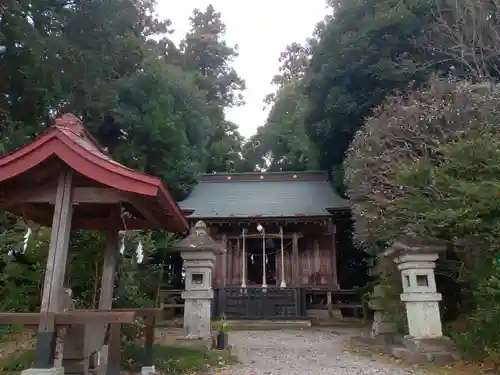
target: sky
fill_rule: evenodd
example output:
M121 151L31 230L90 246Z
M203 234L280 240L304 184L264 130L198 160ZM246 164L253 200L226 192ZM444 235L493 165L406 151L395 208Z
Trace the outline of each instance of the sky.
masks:
M263 111L263 100L266 95L275 91L270 82L274 75L278 73L278 59L280 54L289 43L296 42L302 43L311 36L317 22L321 21L327 13L324 0L189 0L158 0L157 10L159 17L172 20L172 26L175 31L171 37L175 42L179 42L189 29L189 18L194 8L205 9L210 3L220 13L227 27L226 40L229 45L239 45L239 57L235 59L234 66L239 75L246 81L247 88L244 93L245 106L237 108L229 108L226 112L227 119L239 125L241 134L247 138L255 133L257 128L265 123L268 111Z

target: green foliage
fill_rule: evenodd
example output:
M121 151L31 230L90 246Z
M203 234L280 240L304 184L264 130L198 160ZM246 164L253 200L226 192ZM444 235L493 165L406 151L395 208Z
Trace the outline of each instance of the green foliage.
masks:
M179 375L201 371L209 368L219 368L236 362L235 358L229 355L219 352L186 348L182 348L177 346L159 345L154 345L155 368L163 374L174 375ZM34 350L26 350L15 354L3 363L0 362L0 371L3 373L17 373L30 367L34 360ZM144 348L137 344L127 344L122 349L122 358L123 370L129 372L139 372L143 358Z
M474 292L476 308L469 318L468 330L464 331L453 331L450 333L459 350L462 352L467 359L480 360L488 359L496 364L500 364L500 345L497 333L500 328L500 279L498 275L498 267L492 267L490 262L489 266L482 267L482 272Z
M466 138L441 147L436 150L439 154L439 164L435 164L428 160L423 160L398 173L398 182L406 187L406 194L395 201L395 209L403 211L405 217L413 216L415 220L411 228L413 232L447 240L468 251L473 248L492 259L498 249L498 235L500 228L500 202L499 198L500 184L497 177L500 172L500 144L495 123L485 125L476 133L468 134Z
M377 281L377 293L372 293L370 298L374 303L382 308L384 313L387 314L388 321L393 322L396 326L399 332L408 332L407 323L406 310L404 304L399 297L402 292L401 274L394 262L388 257L381 256L377 260L374 270L378 276Z

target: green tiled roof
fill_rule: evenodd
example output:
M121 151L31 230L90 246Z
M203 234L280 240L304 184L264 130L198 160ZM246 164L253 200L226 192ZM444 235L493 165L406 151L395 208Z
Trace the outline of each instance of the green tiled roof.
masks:
M293 178L283 179L277 177L286 175L281 173L245 174L218 174L216 180L213 175L202 175L200 181L188 198L179 203L182 210L195 210L188 218L273 217L318 216L330 215L327 209L348 209L348 202L340 197L334 190L324 172L314 172L296 173ZM294 173L288 173L289 178ZM264 179L259 179L262 174Z

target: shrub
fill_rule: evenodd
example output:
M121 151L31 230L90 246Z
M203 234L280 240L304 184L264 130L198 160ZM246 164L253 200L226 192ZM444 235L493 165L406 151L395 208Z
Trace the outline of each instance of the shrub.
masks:
M345 181L352 206L353 217L355 221L355 240L376 252L384 250L386 246L402 235L415 230L420 218L416 216L411 209L403 209L394 204L401 198L407 196L409 189L400 179L403 170L421 164L432 166L445 162L442 146L468 137L473 133L481 132L485 123L494 124L500 117L500 94L496 92L486 93L477 91L475 87L465 82L457 82L435 78L425 88L394 96L386 100L366 122L365 126L357 133L348 151L345 163ZM495 137L499 131L492 125L488 131ZM435 233L427 232L422 225L419 229L425 236L431 236ZM427 190L427 193L439 196L439 192Z

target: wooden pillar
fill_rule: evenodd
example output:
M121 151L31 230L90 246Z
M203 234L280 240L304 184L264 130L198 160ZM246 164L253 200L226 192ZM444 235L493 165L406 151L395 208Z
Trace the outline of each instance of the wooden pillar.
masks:
M102 274L101 279L101 285L99 303L99 309L108 310L112 308L112 301L115 283L115 276L117 260L117 256L119 249L119 231L116 229L110 229L107 234L107 242L104 254Z
M332 279L333 287L336 289L340 288L339 287L338 277L337 264L337 253L335 235L335 227L333 228L332 239Z
M231 239L226 239L227 246L226 261L226 267L225 271L226 275L226 282L227 286L232 284L233 271L232 266L233 268L233 262L234 256L233 254L234 250L233 248Z
M154 368L154 351L153 353L154 346L155 336L156 316L153 314L146 317L145 320L146 324L144 346L144 351L143 368L152 369Z
M331 319L333 317L332 300L332 295L331 291L327 291L327 303L328 315Z
M320 254L320 250L319 243L317 239L315 239L313 243L313 274L320 276L319 274L320 270L320 260L321 262Z
M234 249L233 250L233 263L232 268L233 272L232 279L232 285L239 285L241 280L241 272L242 268L241 261L241 242L239 236L236 240L236 245Z
M292 282L294 286L299 286L300 283L299 278L299 266L298 245L298 237L296 232L293 232L292 237L292 269L293 271Z
M226 234L222 234L222 239L221 241L223 248L227 250L221 257L222 259L221 270L222 274L221 277L222 281L222 285L224 288L227 284L227 254L229 250L228 247L227 235Z
M38 329L37 341L35 355L34 367L42 369L53 367L57 333L54 324L54 313L62 311L63 285L65 274L72 217L72 171L65 169L60 173L57 186L54 211L49 249L45 275L43 293L40 311L42 315Z
M110 228L107 232L107 241L104 253L103 265L101 279L101 284L99 302L98 308L102 310L110 310L112 307L112 303L115 284L115 275L120 243L119 236L118 223L121 207L117 206L112 208L110 215ZM108 365L109 349L108 345L103 345L99 353L99 362L104 368ZM105 325L104 331L108 328Z
M115 324L110 324L108 345L109 347L109 360L106 369L106 375L120 375L121 363L121 324Z

